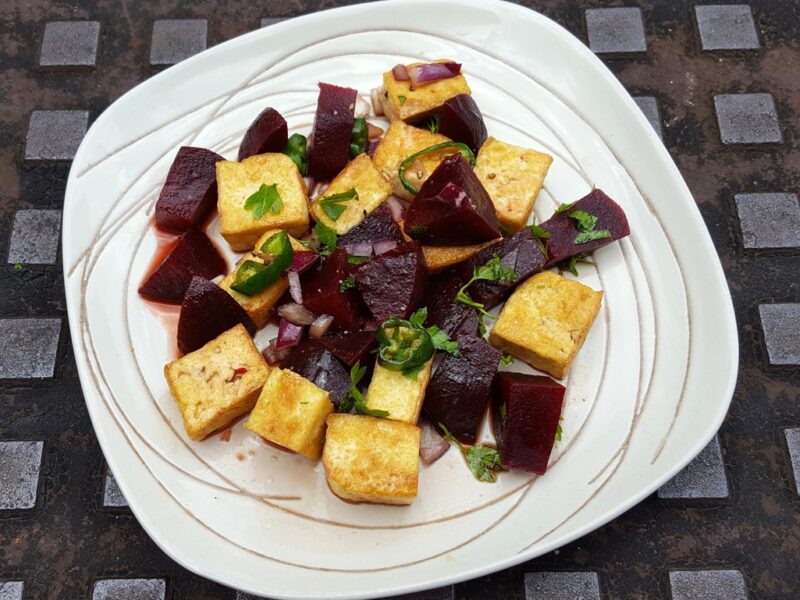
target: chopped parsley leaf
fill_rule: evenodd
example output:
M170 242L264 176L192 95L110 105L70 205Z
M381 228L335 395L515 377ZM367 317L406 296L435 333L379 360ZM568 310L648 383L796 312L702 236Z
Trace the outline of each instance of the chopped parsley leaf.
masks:
M499 256L495 255L482 266L475 269L472 278L463 286L458 291L455 298L456 301L476 309L481 314L490 318L494 318L485 309L484 305L473 300L469 296L465 291L469 286L476 281L516 281L517 275L513 269L502 265Z
M500 454L496 448L481 445L465 446L451 434L443 424L439 423L439 426L445 434L445 439L456 444L464 456L468 466L477 480L485 482L496 482L497 478L496 472L507 470L502 467Z
M582 210L577 210L570 213L568 216L576 221L579 232L574 241L575 244L583 244L590 241L612 237L610 231L606 229L600 230L596 229L598 217Z
M320 221L315 224L314 232L319 240L323 247L318 251L322 256L326 256L333 252L336 248L338 237L335 231Z
M320 207L331 220L336 221L340 218L342 214L347 208L346 202L353 199L358 200L358 193L353 187L347 191L323 197L319 202Z
M355 288L356 284L352 276L349 276L343 280L340 285L340 292L344 292L350 289Z
M507 366L512 364L515 362L515 358L511 355L507 353L503 352L501 355L501 357L500 361L502 364Z
M361 367L360 362L356 362L350 372L351 387L347 397L342 400L339 405L338 411L348 413L355 409L356 414L378 417L386 417L390 414L386 411L367 408L366 400L362 393L358 388L358 385L365 375L367 370L367 366Z
M254 219L259 219L268 212L278 215L283 207L283 203L276 184L269 185L261 184L260 188L245 200L244 208L252 213Z

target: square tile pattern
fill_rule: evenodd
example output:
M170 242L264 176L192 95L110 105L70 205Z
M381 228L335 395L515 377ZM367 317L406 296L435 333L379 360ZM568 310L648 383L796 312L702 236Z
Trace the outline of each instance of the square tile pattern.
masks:
M539 573L527 573L524 580L525 594L526 600L601 600L598 576L593 572L541 572Z
M104 490L103 507L113 508L127 507L128 503L120 489L110 469L107 473L104 485Z
M23 596L24 584L20 581L9 581L7 582L0 582L0 600L22 600Z
M29 509L35 507L43 452L43 442L37 441L8 441L0 443L0 510Z
M8 260L12 264L55 264L58 255L59 239L61 224L61 211L53 210L21 210L16 213L12 229Z
M207 40L207 21L203 19L189 19L185 20L158 20L153 23L150 59L151 65L168 65L177 63L202 51L206 48Z
M635 96L633 99L639 107L656 132L659 137L663 139L663 136L657 101L654 97L646 96Z
M609 8L587 9L585 13L589 45L592 51L599 53L616 53L645 52L647 48L641 9L637 7L625 7L621 8Z
M92 600L164 600L166 593L166 582L162 579L107 579L97 581L93 589Z
M46 23L42 44L39 65L44 66L92 66L96 65L96 59L100 28L100 23L95 21L61 21Z
M658 498L682 498L686 499L707 498L725 498L729 496L729 489L718 436L715 436L713 440L703 449L699 455L671 480L658 490Z
M673 600L747 600L747 591L742 573L736 570L710 570L708 571L673 571L669 573L670 586Z
M770 363L774 365L800 365L800 304L765 304L758 306Z
M756 49L760 46L750 5L737 4L739 5L702 5L694 7L703 50L710 50Z
M33 111L31 115L26 139L25 156L26 160L72 160L86 132L88 124L88 111L74 110L48 110L46 111Z
M783 140L775 105L772 95L765 93L754 93L752 94L730 94L714 96L714 101L722 144L742 144L779 143Z
M800 203L796 194L786 193L749 193L734 195L745 248L783 248L800 247Z
M794 483L798 494L800 495L800 428L795 428L791 429L786 429L785 433L794 479Z
M57 350L61 327L61 319L0 319L0 379L35 378L53 377Z

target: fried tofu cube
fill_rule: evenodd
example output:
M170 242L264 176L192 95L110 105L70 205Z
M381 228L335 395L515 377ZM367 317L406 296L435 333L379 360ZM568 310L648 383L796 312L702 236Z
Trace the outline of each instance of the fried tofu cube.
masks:
M246 328L240 323L197 350L167 364L163 370L171 393L179 407L187 434L194 440L202 440L215 431L226 426L241 415L251 411L270 372L270 368L254 344Z
M283 229L295 236L302 235L309 227L307 192L303 179L294 163L288 156L278 153L268 153L249 157L241 162L221 161L216 164L218 192L218 208L220 215L220 232L235 251L244 251L252 249L259 238L268 230ZM245 208L247 199L262 187L276 185L282 205L277 214L267 209L260 218L255 218L253 211Z
M530 278L519 286L507 301L490 333L489 340L492 345L557 378L563 378L584 341L600 308L603 293L582 284L549 271L545 271Z
M376 149L373 157L373 161L375 165L391 183L393 194L407 200L413 200L413 195L405 189L399 179L398 170L400 163L409 156L431 146L450 141L446 136L408 125L400 120L394 120ZM449 148L427 154L412 163L406 171L406 178L418 189L444 158L457 151L457 149Z
M420 429L412 424L366 416L336 413L327 418L327 432L323 455L323 464L329 486L336 495L348 501L406 505L412 503L417 494L419 467Z
M431 374L433 357L419 369L415 376L404 374L400 371L394 371L384 367L376 361L371 381L367 391L367 407L376 410L384 410L388 412L388 419L414 424L418 421L422 405Z
M316 221L321 222L333 229L340 235L346 233L362 221L366 215L374 210L384 202L392 192L392 186L366 153L362 153L348 163L342 171L336 176L320 198L316 200L311 210ZM324 209L324 200L334 195L344 193L354 189L357 196L337 204L345 208L336 220L331 219Z
M384 113L390 120L399 119L408 122L415 122L423 119L431 114L449 99L460 94L471 94L470 89L463 74L418 87L411 91L411 81L397 81L391 70L383 74L383 85L379 92L379 97ZM454 62L448 59L440 59L432 62ZM410 67L425 63L413 63L405 66Z
M489 193L495 207L499 223L509 232L517 232L526 225L553 159L550 155L505 143L490 136L478 151L475 171L479 179Z
M257 402L244 427L256 433L271 442L314 460L318 460L322 455L326 418L335 409L327 392L293 371L275 368L271 372L262 390Z
M497 239L479 244L464 246L423 246L422 248L428 271L432 273L467 260L487 247L497 243Z
M238 266L247 260L263 263L264 259L251 252L244 255L237 265L220 283L220 287L229 293L246 311L258 328L264 327L268 322L272 308L288 289L288 278L282 277L259 293L249 296L237 292L230 287L234 282ZM276 234L281 230L275 229L266 232L258 239L254 247L258 249L272 236ZM300 242L290 235L289 238L294 251L306 251L306 249Z

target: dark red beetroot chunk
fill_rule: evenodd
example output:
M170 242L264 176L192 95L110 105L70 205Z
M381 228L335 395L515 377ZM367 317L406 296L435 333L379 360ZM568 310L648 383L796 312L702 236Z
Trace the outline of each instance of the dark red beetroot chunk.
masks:
M500 237L495 209L488 194L467 162L459 152L443 160L422 186L406 213L404 230L410 237L432 245L469 245L483 243Z
M338 174L349 160L349 149L354 120L354 112L357 95L356 90L319 82L320 89L311 140L308 151L309 157L308 175L318 180L330 180Z
M473 152L477 153L480 148L488 137L487 130L480 110L470 94L460 94L449 99L445 102L439 112L439 132L455 141L461 142L470 147Z
M317 341L329 351L350 369L359 361L364 367L369 364L372 358L371 351L377 344L374 331L354 331L350 332L335 333L324 336Z
M444 355L427 388L423 408L424 415L433 424L443 423L451 433L463 442L473 443L489 402L493 380L502 354L480 338L471 336L459 336L458 340L460 356Z
M150 275L138 290L141 295L151 300L173 303L182 303L185 292L194 276L210 279L227 272L226 262L208 237L199 229L192 227L183 235L170 253Z
M317 315L326 314L333 316L334 320L332 327L332 331L346 331L359 329L363 319L362 305L357 292L352 288L342 292L341 287L342 282L350 275L350 266L347 259L347 253L341 249L337 249L326 259L319 270L312 269L305 274L305 278L302 283L303 303L306 308Z
M223 157L207 149L184 146L178 152L171 166L155 208L155 218L157 226L163 230L179 233L183 232L193 225L200 225L217 204L216 162L224 160Z
M353 277L363 300L369 309L375 321L381 322L393 316L407 318L420 306L424 298L427 279L427 269L420 242L412 241L396 247L353 269Z
M184 354L194 351L241 322L252 335L256 333L256 326L243 308L224 290L212 282L200 277L193 277L183 299L179 320L177 336L178 348Z
M288 130L286 121L276 109L269 107L262 111L250 125L240 145L237 160L241 161L250 156L271 152L281 152L288 142Z
M345 234L339 237L337 243L339 247L361 243L372 243L391 240L401 243L405 240L400 229L393 218L391 210L384 203L365 217L358 225Z
M281 363L281 367L291 370L309 380L322 389L328 392L332 402L338 406L339 402L348 395L350 388L350 380L349 373L333 354L313 339L307 339L291 349L286 357Z
M451 270L447 270L431 278L427 288L425 301L428 311L427 325L436 325L452 338L462 335L477 335L478 329L477 314L475 310L468 306L454 301L456 294L465 282L458 274Z
M546 260L541 247L528 227L519 232L495 245L485 249L470 259L459 265L457 269L464 282L468 281L475 269L485 264L494 256L498 256L502 265L513 269L517 276L517 280L493 282L479 281L472 283L467 291L471 298L477 302L483 303L487 310L499 305L513 290L516 286L529 277L543 270Z
M501 456L503 467L544 474L547 468L562 410L565 388L549 377L507 372L499 372L495 378L492 394L492 418L498 450Z
M547 241L548 261L546 269L574 256L584 253L588 253L629 235L630 231L626 216L622 208L600 189L595 189L580 200L568 210L554 215L540 226L551 234ZM611 233L611 237L591 241L581 244L575 244L575 239L580 232L577 227L577 222L568 215L575 210L583 210L598 218L596 230L606 229Z

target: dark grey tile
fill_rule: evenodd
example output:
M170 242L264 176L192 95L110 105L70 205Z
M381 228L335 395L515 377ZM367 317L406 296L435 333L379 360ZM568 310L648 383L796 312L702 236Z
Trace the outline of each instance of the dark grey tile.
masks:
M621 8L610 8L588 9L585 12L589 44L590 48L597 53L612 53L645 52L647 48L641 9L637 7L625 7Z
M40 469L42 460L43 442L39 441L10 441L0 443L0 510L19 509L29 509L34 507L36 502Z
M671 480L658 490L658 498L682 498L686 499L707 498L726 498L730 494L718 436L715 436L713 440L703 449L699 455Z
M104 485L104 491L103 506L111 508L127 507L128 503L120 489L110 469L107 473Z
M53 377L61 323L61 319L38 319L24 318L22 319L0 319L0 379L35 378Z
M785 434L793 472L795 485L799 495L800 493L800 428L794 428L790 429L786 429Z
M657 102L655 97L647 96L635 96L633 99L639 107L654 129L659 137L663 139L661 123Z
M97 581L94 586L92 600L164 600L166 593L166 582L162 579L107 579Z
M0 600L22 600L23 596L24 584L20 581L8 581L6 582L0 582Z
M524 584L526 600L597 600L601 599L598 576L593 572L539 572L525 574Z
M265 27L285 20L285 18L275 17L271 17L267 18L262 18L260 22L260 27Z
M100 27L100 23L95 21L60 21L46 23L40 57L40 66L95 66Z
M711 50L755 49L759 47L759 42L750 5L738 4L736 5L701 5L695 7L695 11L703 50Z
M800 365L800 304L763 304L759 306L759 311L770 362L775 365Z
M150 58L150 63L154 65L168 65L177 63L202 51L206 48L207 40L207 21L203 19L187 19L185 20L156 20L153 25Z
M33 111L31 115L26 139L25 158L29 160L72 160L86 132L88 123L88 111L72 110L48 110L46 111Z
M61 223L61 211L53 210L21 210L16 213L12 229L8 260L12 264L18 263L25 264L55 264L57 258Z
M775 105L771 94L761 93L753 94L735 94L719 95L714 97L717 118L720 130L721 140L724 144L740 144L777 143L783 141Z
M779 248L800 247L800 203L796 194L784 193L750 193L734 195L745 248Z
M747 594L744 579L740 571L734 570L709 570L707 571L671 571L669 575L672 600L747 600Z

